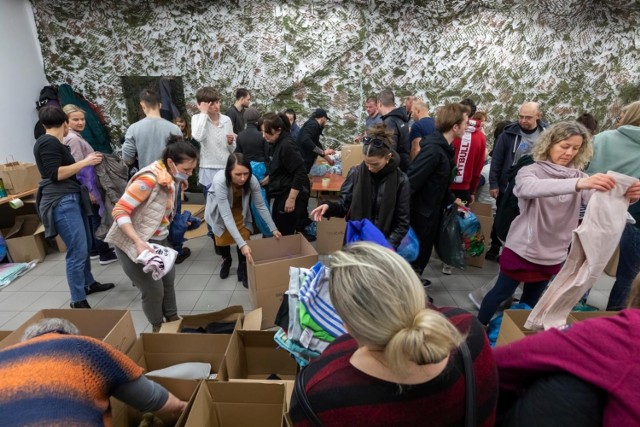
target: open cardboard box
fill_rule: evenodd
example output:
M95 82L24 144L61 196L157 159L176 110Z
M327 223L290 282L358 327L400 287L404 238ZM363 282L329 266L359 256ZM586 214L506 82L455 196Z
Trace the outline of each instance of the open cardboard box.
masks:
M205 328L212 323L236 323L241 322L244 317L244 310L242 306L237 305L235 306L230 306L222 310L215 312L192 315L182 315L182 318L176 321L163 323L160 330L161 333L170 333L183 332L184 328L194 329Z
M535 334L540 331L532 331L525 328L524 326L532 310L505 310L499 334L496 342L496 346L502 346L518 340L526 336ZM618 311L594 311L590 312L571 312L567 319L567 324L572 324L581 321L594 318L610 316L618 314Z
M44 227L36 214L16 216L14 224L9 228L1 230L6 240L7 248L13 262L29 262L35 260L43 261L46 255L46 250L44 238Z
M158 334L142 333L130 350L127 355L147 372L165 368L181 363L192 362L202 362L211 364L213 374L218 372L222 364L231 336L224 334L190 334L168 333ZM202 380L163 378L148 375L148 378L159 383L172 393L182 400L190 402ZM122 426L138 426L144 414L112 398L112 405L113 425L117 427ZM173 425L172 420L164 419L165 425ZM184 423L187 417L184 413L182 417Z
M254 263L247 266L250 299L253 308L263 308L262 330L274 326L275 317L282 301L284 293L289 288L289 267L296 267L311 268L318 260L318 254L314 247L300 234L284 236L279 240L268 238L248 241L247 243L251 249Z
M89 336L105 342L111 345L124 353L128 352L136 340L136 334L131 315L128 310L97 309L86 310L68 309L45 309L36 313L19 327L0 342L0 348L19 343L27 327L45 318L60 318L68 320L78 328L81 335Z
M285 410L285 385L276 383L250 383L203 381L198 390L186 421L186 427L199 427L203 426L220 427L282 427Z
M364 159L363 148L363 144L349 144L347 145L342 145L341 148L342 174L343 178L347 176L352 167L359 165Z
M467 266L471 266L479 268L483 268L485 261L485 256L491 245L491 232L493 225L493 214L492 205L476 202L470 206L470 210L475 214L479 221L484 238L484 244L485 250L480 256L472 257L465 255L465 263Z

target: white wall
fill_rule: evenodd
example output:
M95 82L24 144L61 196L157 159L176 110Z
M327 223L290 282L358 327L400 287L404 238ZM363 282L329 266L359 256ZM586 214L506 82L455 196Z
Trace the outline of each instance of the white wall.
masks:
M47 84L32 10L28 0L1 0L0 5L0 72L0 127L3 131L0 137L0 163L4 163L7 156L12 156L17 160L33 162L33 147L34 143L33 130L38 117L35 105L41 88Z

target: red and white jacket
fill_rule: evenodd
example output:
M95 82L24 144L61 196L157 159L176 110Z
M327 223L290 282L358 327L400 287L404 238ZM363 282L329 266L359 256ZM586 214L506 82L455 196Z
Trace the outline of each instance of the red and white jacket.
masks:
M464 191L469 190L471 194L475 194L478 186L486 155L486 136L481 132L482 122L475 119L470 119L465 134L462 139L458 138L454 139L452 143L455 149L454 160L454 164L457 169L457 173L450 187L451 190L459 190Z

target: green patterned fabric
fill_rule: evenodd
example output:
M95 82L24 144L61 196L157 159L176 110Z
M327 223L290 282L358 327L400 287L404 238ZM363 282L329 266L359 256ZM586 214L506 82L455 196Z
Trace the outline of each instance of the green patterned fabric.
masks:
M542 102L548 122L574 118L583 111L592 112L607 129L627 97L638 97L640 62L637 29L640 25L640 2L629 0L587 2L580 0L536 0L525 2L512 0L350 1L216 1L192 0L188 2L120 0L103 1L31 0L47 77L51 83L68 83L101 108L117 137L129 126L120 76L182 76L188 111L195 113L195 91L206 84L219 88L223 96L223 110L232 103L236 87L251 88L254 102L262 112L293 107L303 121L317 106L327 109L332 120L324 133L327 145L349 142L364 129L364 99L384 88L392 88L398 96L417 94L433 107L471 96L493 122L516 118L518 106L529 99Z

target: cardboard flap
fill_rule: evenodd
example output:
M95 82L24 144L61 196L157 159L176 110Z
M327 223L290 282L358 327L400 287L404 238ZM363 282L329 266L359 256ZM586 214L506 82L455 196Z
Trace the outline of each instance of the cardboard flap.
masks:
M252 311L246 314L244 318L242 330L260 330L262 322L262 307Z
M181 319L171 322L163 323L160 330L161 333L172 333L181 332L184 327L193 328L206 327L209 323L222 322L235 322L244 315L244 308L239 305L234 305L219 311L194 315L186 315Z
M143 345L143 357L141 366L150 371L165 368L176 364L188 362L196 362L211 363L213 373L217 371L221 365L230 340L232 335L204 334L182 334L178 333L164 334L142 333L140 339Z
M20 230L23 228L25 220L23 217L16 217L14 225L7 231L3 233L5 238L10 238L19 235Z

